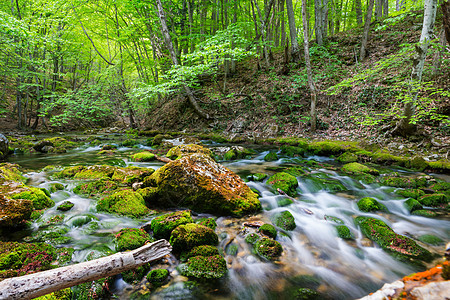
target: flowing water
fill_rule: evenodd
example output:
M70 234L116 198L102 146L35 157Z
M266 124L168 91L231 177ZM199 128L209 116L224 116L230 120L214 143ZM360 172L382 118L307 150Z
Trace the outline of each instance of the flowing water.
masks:
M292 204L280 207L286 197L274 194L268 186L259 182L248 182L249 186L259 191L264 210L259 214L239 219L228 217L218 217L216 231L220 240L219 249L223 249L229 272L228 277L210 287L206 282L207 292L196 289L186 283L186 279L178 274L176 257L172 257L163 263L171 272L172 279L170 285L142 298L165 299L292 299L294 289L305 287L316 289L330 299L354 299L374 291L384 283L394 281L403 276L417 271L421 268L400 262L363 236L353 222L354 217L360 215L374 216L383 220L398 233L415 237L426 234L432 234L444 240L450 240L450 222L446 219L434 219L411 215L402 205L405 200L394 194L394 189L377 185L368 185L324 168L312 170L312 176L325 177L345 187L343 191L327 193L327 187L318 185L307 178L299 177L299 195ZM77 182L72 180L56 181L51 179L50 173L41 170L48 165L67 166L77 164L108 164L122 166L134 165L156 169L162 166L161 162L139 163L129 161L128 156L145 148L119 148L114 157L98 155L99 147L86 146L63 154L47 154L18 155L10 158L11 162L17 163L27 170L30 185L46 188L57 181L65 185L65 189L52 194L52 199L57 203L54 207L47 210L32 228L7 237L11 240L22 240L47 228L41 225L59 213L55 208L64 201L69 200L76 205L64 215L64 221L56 227L64 228L66 240L60 246L74 247L73 263L85 261L89 254L104 255L114 250L111 234L127 227L139 227L153 217L138 220L95 211L95 200L79 196L72 191ZM251 247L244 241L245 235L255 230L244 226L243 222L258 221L270 223L271 217L278 212L288 210L294 215L297 228L292 231L279 233L277 239L282 245L284 250L281 259L274 263L262 261L252 253ZM272 174L282 166L296 164L298 159L285 157L274 162L264 162L263 157L269 152L261 150L254 158L222 163L245 179L248 174L260 172ZM388 208L389 213L362 213L356 206L356 201L365 196L375 197ZM340 218L356 238L349 241L337 237L335 223L325 220L326 215ZM114 289L120 299L126 299L142 287L130 286L118 277ZM336 164L332 158L314 156L306 158L321 163ZM421 244L434 253L441 252L442 246L433 247ZM307 214L305 208L313 213Z

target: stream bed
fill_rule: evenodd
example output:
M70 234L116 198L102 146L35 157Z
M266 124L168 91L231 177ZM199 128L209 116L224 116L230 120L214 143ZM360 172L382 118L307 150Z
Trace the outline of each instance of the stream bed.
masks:
M420 236L433 235L447 242L450 237L450 222L447 216L432 218L411 215L403 204L408 199L395 193L396 188L383 186L378 183L366 184L339 172L340 164L332 158L319 156L309 156L302 158L279 155L279 160L268 162L264 160L265 154L278 149L258 148L251 158L219 162L246 180L250 188L258 191L263 209L260 213L240 218L218 217L216 232L219 237L219 249L227 262L228 276L220 281L193 284L176 269L178 262L174 255L160 263L170 271L171 280L168 284L150 293L145 288L145 277L139 285L128 285L118 275L112 288L116 298L123 299L291 299L296 289L303 287L316 290L327 299L353 299L361 297L380 288L386 282L392 282L404 276L424 269L424 265L417 265L401 262L365 237L354 223L355 216L372 216L384 221L397 233L411 237L417 241ZM134 219L96 211L96 200L77 195L72 191L79 181L73 180L52 179L51 172L42 170L49 165L61 166L104 164L119 166L136 166L157 169L162 166L163 162L132 162L129 158L131 154L150 148L142 145L133 148L119 147L113 156L98 155L100 147L87 145L61 154L31 154L15 155L9 158L9 162L16 163L26 170L25 176L29 178L28 185L49 189L53 183L63 183L64 189L50 194L56 205L47 210L29 229L5 235L4 239L12 241L26 241L45 229L44 222L62 214L56 208L61 203L68 200L75 205L72 209L63 213L63 221L55 227L65 229L64 239L54 246L75 248L72 263L84 262L94 252L100 256L114 251L113 234L124 228L138 228L156 216ZM280 231L276 239L283 247L283 255L275 262L263 261L253 253L251 245L245 242L245 236L256 230L243 223L259 222L270 223L275 214L287 210L295 217L296 228L292 231ZM298 196L287 202L288 197L277 193L264 182L247 181L249 175L257 173L273 174L284 167L305 164L305 160L312 162L308 177L298 176ZM388 212L361 213L356 203L362 197L373 197L386 206ZM330 221L329 216L337 218L350 229L353 239L346 240L338 237L335 223ZM421 246L433 253L442 253L443 245L432 245L419 242ZM386 169L385 172L397 172L405 174L410 171L399 169ZM319 184L310 177L325 178L327 184ZM192 213L197 217L217 217L212 215ZM446 176L440 176L445 181L450 181ZM159 214L171 210L158 210Z

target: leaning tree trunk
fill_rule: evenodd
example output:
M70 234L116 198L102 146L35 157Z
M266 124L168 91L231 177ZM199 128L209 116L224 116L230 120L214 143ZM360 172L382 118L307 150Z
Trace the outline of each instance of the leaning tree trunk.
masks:
M314 132L316 131L316 110L317 94L314 82L313 80L311 64L309 52L309 40L308 31L309 33L308 26L307 15L306 0L302 0L302 16L303 22L304 44L304 49L305 63L307 70L307 76L311 94L311 112L310 110L311 118L311 131Z
M165 13L162 5L161 0L156 0L156 3L158 11L158 15L160 20L162 33L164 37L165 42L170 54L172 61L173 65L177 66L179 64L177 56L173 46L172 40L169 31L167 24L166 19ZM185 84L183 84L183 88L187 95L190 103L193 107L196 113L202 118L209 119L209 115L203 112L193 94L192 90Z
M297 35L295 22L295 18L292 0L286 0L286 8L288 17L289 29L290 36L291 42L291 53L292 61L297 63L300 59L300 52L299 45L297 39Z
M367 13L366 15L364 28L360 51L360 61L363 61L366 55L367 42L368 40L370 26L371 20L374 4L374 0L370 0L369 5L367 9Z
M410 83L411 88L410 93L410 99L405 105L402 118L391 132L394 135L409 136L415 133L417 129L416 125L411 123L411 120L415 113L416 107L416 103L418 96L418 92L417 88L421 81L425 61L429 44L433 36L433 30L435 21L437 6L437 0L426 0L425 4L423 26L421 36L419 42L415 47L416 51L413 58L413 65Z

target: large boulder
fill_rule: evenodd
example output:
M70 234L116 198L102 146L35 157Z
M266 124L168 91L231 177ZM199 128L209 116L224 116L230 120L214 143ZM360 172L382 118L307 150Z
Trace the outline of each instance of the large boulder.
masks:
M150 205L170 207L188 207L199 212L210 212L219 215L228 215L239 216L260 211L261 205L256 194L248 187L240 177L225 167L215 162L210 156L198 153L186 155L181 158L171 162L160 168L143 182L150 187L144 197Z
M7 138L2 134L0 134L0 160L4 159L7 155L9 151L9 142Z

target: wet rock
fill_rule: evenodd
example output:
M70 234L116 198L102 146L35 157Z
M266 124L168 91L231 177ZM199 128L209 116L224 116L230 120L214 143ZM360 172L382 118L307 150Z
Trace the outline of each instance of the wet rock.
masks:
M171 159L179 159L183 157L184 156L192 154L202 154L206 156L212 157L213 154L211 150L200 145L193 144L189 144L187 145L180 145L172 148L167 152L166 156Z
M116 251L120 251L133 250L138 248L142 246L147 243L153 242L154 240L149 234L142 229L132 228L125 228L120 230L117 234L114 235L114 242L116 246Z
M5 159L9 152L9 140L2 134L0 134L0 160Z
M277 231L275 227L272 225L268 224L264 224L259 228L259 232L260 232L265 235L271 238L275 239L277 235Z
M179 252L186 251L196 246L203 245L218 245L218 237L216 233L211 229L203 225L195 224L190 223L190 224L181 225L174 229L171 234L169 242L173 247L174 251Z
M274 152L270 152L264 156L264 160L267 161L277 161L278 159L278 157L276 153Z
M147 168L132 166L128 167L117 167L114 172L111 178L113 180L121 182L127 185L131 185L136 182L140 182L142 181L147 177L154 173L154 170L151 168Z
M183 252L180 256L181 261L185 261L190 258L192 257L201 256L208 256L219 255L219 251L216 246L206 245L201 245L193 248L189 251L187 252Z
M266 238L264 238L257 241L254 246L255 251L260 257L265 259L268 260L276 260L282 254L283 250L283 249L280 243L274 240Z
M245 237L245 241L250 244L254 244L259 240L262 238L257 234L255 233L251 233L249 234Z
M38 210L51 207L55 204L53 200L49 198L49 193L47 190L33 187L25 186L19 190L20 192L11 195L12 200L13 199L26 199L31 200L34 210Z
M416 177L408 177L388 176L384 176L380 178L380 183L384 185L395 187L408 188L412 189L424 187L428 186L428 179L422 176Z
M396 289L400 289L404 287L406 285L401 281L399 280L392 283L388 283L384 284L382 288L376 292L372 294L359 299L360 300L382 300L387 299L392 296L396 293Z
M33 210L32 201L28 199L13 199L9 198L4 195L0 194L0 227L12 227L24 225L26 220L29 220Z
M198 224L211 228L213 230L215 230L217 226L217 224L214 218L202 218L195 220L195 223Z
M364 197L357 202L357 205L360 211L366 212L379 211L387 211L387 210L386 206L380 203L375 199L371 197Z
M78 144L74 142L70 141L67 140L61 137L55 137L51 138L48 138L40 141L33 146L34 149L39 152L46 153L48 152L53 153L65 153L67 149L71 149L76 147Z
M188 207L199 212L209 212L219 215L227 215L240 216L251 213L257 212L261 209L261 205L256 194L244 183L240 177L223 166L217 163L211 157L198 153L185 156L169 163L155 171L145 182L152 188L147 191L145 196L146 200L152 205L159 206L166 206Z
M112 213L116 213L120 215L124 215L135 218L144 216L153 212L145 206L145 202L142 196L137 192L132 190L126 189L117 192L109 196L103 198L98 201L97 206L97 211L104 211Z
M343 225L339 225L337 226L336 227L337 233L340 238L349 240L350 239L354 239L354 237L350 230L347 226Z
M191 212L188 210L184 211L179 211L166 214L159 216L155 218L151 221L151 228L155 237L160 238L169 239L172 231L177 227L181 225L189 223L193 223L193 220L191 216Z
M245 222L244 221L243 226L249 227L253 227L257 228L261 227L264 223L260 221L255 221L251 222Z
M397 190L396 193L404 197L410 198L417 199L425 194L425 193L423 190L419 189L408 189L404 190Z
M350 152L345 152L336 159L338 161L342 163L348 164L347 163L357 162L358 158L359 157L355 154Z
M421 216L425 217L429 217L432 218L437 217L437 213L433 211L429 210L426 210L422 209L423 210L416 210L411 213L413 215Z
M62 204L57 207L57 210L63 211L67 211L71 209L75 205L72 202L68 201L64 201Z
M217 279L225 277L228 271L226 265L226 261L222 256L218 255L212 256L198 256L189 258L186 264L180 266L181 274L185 276L192 277L200 279Z
M248 180L253 181L255 181L262 182L266 177L267 179L268 175L264 173L257 173L250 175L248 178Z
M148 151L144 151L132 155L131 157L133 161L140 162L147 162L152 161L156 159L156 156L152 153Z
M418 240L427 244L438 246L439 245L443 245L445 242L440 238L436 236L430 234L426 234L418 237Z
M277 226L285 230L291 231L295 229L296 227L295 220L292 214L288 211L281 211L283 212L276 213L273 218L273 223Z
M169 271L166 269L155 269L151 271L150 271L146 277L149 282L151 283L153 289L154 288L164 285L166 283L169 276Z
M364 165L356 162L352 162L344 165L341 170L346 173L356 175L361 174L365 173L363 174L379 175L379 171L377 170Z
M418 200L422 205L430 207L435 207L439 206L443 204L447 204L449 201L448 197L444 194L432 194L430 195L425 195L421 196Z
M439 300L448 298L449 293L450 289L450 281L445 281L441 282L432 282L423 286L417 287L411 290L410 294L415 297L416 297L417 300Z
M280 172L275 174L270 177L269 178L266 183L271 186L275 190L279 189L286 193L287 194L292 197L295 197L297 194L298 181L297 180L294 176L284 172Z

